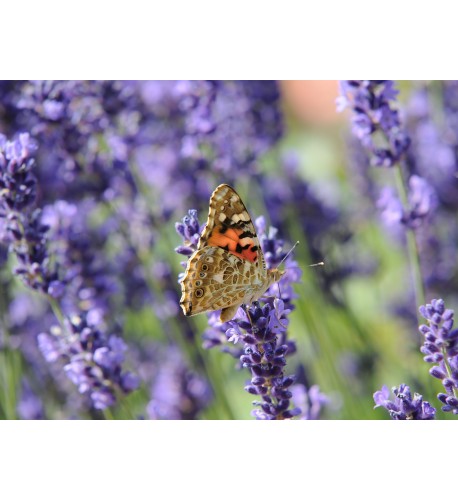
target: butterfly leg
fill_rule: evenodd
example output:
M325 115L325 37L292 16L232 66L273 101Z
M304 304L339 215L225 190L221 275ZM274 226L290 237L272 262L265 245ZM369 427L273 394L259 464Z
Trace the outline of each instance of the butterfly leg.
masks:
M223 323L229 321L233 318L241 304L237 304L232 306L225 308L221 310L220 321Z

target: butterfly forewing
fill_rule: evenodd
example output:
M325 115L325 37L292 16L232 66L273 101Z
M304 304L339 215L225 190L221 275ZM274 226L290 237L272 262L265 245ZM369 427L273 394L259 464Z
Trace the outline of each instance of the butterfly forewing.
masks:
M200 239L198 247L199 249L205 246L216 246L220 247L244 260L259 264L265 270L265 264L264 259L254 225L240 197L233 188L226 184L222 184L215 189L210 199L209 212L207 222Z

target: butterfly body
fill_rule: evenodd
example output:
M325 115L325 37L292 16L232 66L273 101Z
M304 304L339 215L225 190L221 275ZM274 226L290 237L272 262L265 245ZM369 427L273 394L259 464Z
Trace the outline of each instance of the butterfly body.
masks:
M272 283L279 281L284 272L277 269L266 269L266 264L253 223L239 195L229 186L224 184L217 187L210 198L209 213L206 225L201 234L197 249L190 258L181 284L182 292L180 303L184 314L188 316L221 309L220 321L225 322L231 320L241 304L249 304L261 298Z

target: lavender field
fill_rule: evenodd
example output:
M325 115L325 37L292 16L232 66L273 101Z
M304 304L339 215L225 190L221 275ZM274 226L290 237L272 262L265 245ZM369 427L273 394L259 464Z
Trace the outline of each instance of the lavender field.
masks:
M458 414L458 329L454 328L454 310L458 305L458 81L347 81L325 83L303 88L295 95L289 82L259 81L0 81L0 419L158 419L162 420L323 419L456 419ZM199 284L185 269L201 245L212 193L221 183L231 185L244 201L260 242L251 246L268 268L286 272L259 299L238 308L233 318L221 324L220 309L186 317L180 305L183 279ZM245 252L221 248L223 257L250 266L255 263ZM230 286L222 295L229 308L235 297Z

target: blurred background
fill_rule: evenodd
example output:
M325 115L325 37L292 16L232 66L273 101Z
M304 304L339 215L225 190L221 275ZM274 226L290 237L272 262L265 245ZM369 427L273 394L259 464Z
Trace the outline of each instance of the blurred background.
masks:
M407 228L398 205L390 197L398 184L392 168L372 166L370 150L355 130L351 105L337 113L338 81L1 81L0 88L0 166L2 173L0 332L0 416L4 419L134 418L157 419L251 419L253 396L244 390L249 374L232 354L226 338L210 347L206 314L186 319L179 307L181 262L187 260L173 251L184 242L174 226L194 208L201 225L206 221L209 197L216 186L227 182L239 192L253 220L262 214L288 250L299 239L293 258L302 270L301 282L294 285L294 309L289 316L288 335L298 350L288 358L285 374L295 374L302 391L292 403L303 409L303 417L329 419L389 419L384 408L374 408L373 394L384 385L391 387L406 383L439 410L435 418L454 418L440 410L441 381L430 376L420 348L423 339L418 330L418 305L409 260L407 231L415 231L426 302L441 296L452 310L457 302L457 221L458 85L454 82L394 82L399 93L390 100L399 114L399 125L410 138L410 147L399 162L405 176L421 175L435 192L427 200L410 192L409 205L422 214L421 224ZM308 267L323 260L325 267Z

